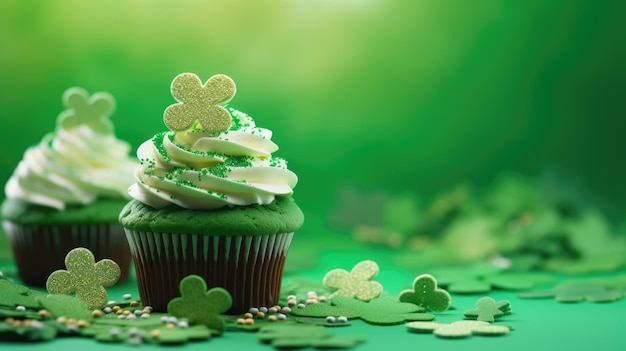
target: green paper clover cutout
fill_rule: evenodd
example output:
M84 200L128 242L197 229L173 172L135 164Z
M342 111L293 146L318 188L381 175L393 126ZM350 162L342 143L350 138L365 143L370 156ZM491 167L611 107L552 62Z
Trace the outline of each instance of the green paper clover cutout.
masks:
M360 337L338 337L331 335L333 334L324 327L302 324L279 323L265 326L258 331L258 338L265 343L269 343L277 349L298 349L310 347L318 349L344 349L351 348L366 340Z
M510 291L529 290L535 286L552 283L554 279L551 275L539 273L521 272L514 272L505 270L495 266L485 265L487 266L473 266L461 268L439 270L435 272L439 286L444 287L450 294L482 294L487 293L493 289L510 290Z
M304 309L293 309L289 315L297 316L326 318L328 316L344 316L349 319L359 318L369 324L380 325L393 325L403 323L407 321L426 320L431 320L435 318L433 314L421 313L424 310L419 306L409 303L400 302L397 298L389 296L383 296L366 302L343 296L336 296L328 303L309 304Z
M495 321L495 319L507 314L511 313L511 306L509 301L505 300L497 302L491 297L484 297L477 300L475 309L471 309L464 312L465 317L482 321L491 323Z
M42 295L42 293L28 288L22 285L14 284L7 279L0 279L0 306L6 306L14 310L16 306L24 306L25 308L36 309L40 307L40 306L36 299L38 295Z
M454 339L469 337L473 335L494 336L500 336L509 334L510 327L493 325L483 321L464 320L448 324L435 322L410 322L405 324L408 331L416 333L432 333L438 337Z
M105 288L114 285L118 280L121 274L120 267L113 261L109 259L102 259L96 263L93 253L89 250L85 248L75 248L68 253L65 259L65 264L68 270L58 270L52 273L48 278L46 285L47 290L52 294L69 294L76 293L76 297L86 303L88 307L94 309L103 307L107 302L107 293Z
M56 295L52 294L50 295L37 297L37 300L43 308L50 312L53 317L61 317L72 318L78 320L89 320L93 319L93 309L88 306L85 302L76 297L67 295Z
M109 93L103 92L94 93L91 97L84 89L77 87L73 87L66 90L63 95L63 103L67 109L60 114L57 119L57 124L64 129L71 129L83 124L87 125L95 131L104 134L113 134L113 125L109 118L115 108L115 99Z
M411 303L430 311L441 312L445 311L451 306L451 299L450 294L446 291L437 287L437 281L431 274L423 274L416 277L413 283L413 289L404 290L398 297L399 301Z
M540 290L517 294L519 298L533 299L554 298L557 302L570 303L574 303L581 302L585 300L592 302L613 302L622 298L624 294L621 290L608 287L604 285L590 282L567 282L567 281L550 290Z
M376 277L379 271L379 268L375 261L368 260L357 263L349 273L343 269L333 269L326 274L323 279L323 285L328 288L336 290L330 297L338 295L358 299L364 301L369 301L379 296L382 292L383 288L381 284L370 280Z
M232 298L228 291L222 288L216 287L207 291L207 286L205 280L201 277L197 275L189 275L182 279L180 283L180 287L181 297L174 298L168 304L167 309L170 314L179 318L187 318L190 323L202 324L213 330L221 334L225 328L225 321L219 316L229 310L232 304Z
M168 106L164 112L164 122L169 129L176 132L187 130L198 122L203 129L210 133L217 133L229 130L231 123L231 117L229 112L219 104L224 104L231 100L236 91L235 83L230 77L220 74L212 76L203 84L197 75L190 73L182 73L175 77L171 84L171 92L173 96L179 103Z

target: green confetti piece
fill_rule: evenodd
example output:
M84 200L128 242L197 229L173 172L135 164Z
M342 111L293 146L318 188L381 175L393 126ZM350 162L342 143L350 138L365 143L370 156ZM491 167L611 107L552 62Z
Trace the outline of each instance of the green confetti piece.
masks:
M479 321L487 322L491 323L495 321L495 319L500 317L511 312L510 302L506 300L496 302L493 298L489 297L484 297L477 300L475 309L471 309L464 312L465 317L478 320Z
M105 134L113 134L113 125L108 117L115 110L115 100L110 94L103 92L96 93L91 96L83 89L78 87L73 87L66 90L63 95L63 103L67 109L60 114L57 119L57 124L64 129L71 129L83 124L88 126L95 131Z
M201 277L197 275L189 275L181 280L180 287L181 297L175 298L169 302L167 307L168 313L179 318L187 318L191 323L202 324L213 330L217 331L221 334L225 329L225 322L220 315L229 310L232 304L232 298L228 291L222 288L217 287L207 291L207 286L205 280Z
M446 311L451 306L451 298L448 292L437 287L437 281L431 274L423 274L415 278L413 285L413 289L404 290L398 297L399 301L410 303L431 311L440 312Z
M60 317L73 318L77 320L91 320L93 317L92 312L93 310L83 301L75 297L67 295L58 295L50 294L52 295L41 296L37 298L37 300L41 306L45 309L54 317Z
M489 336L500 336L509 334L510 330L510 327L492 325L484 321L464 320L451 323L451 324L432 322L412 322L406 323L407 331L415 333L433 333L434 335L442 338L455 339L471 337L472 335Z
M17 306L24 306L25 308L36 309L40 307L36 299L39 296L44 295L40 291L32 290L25 286L12 283L9 279L0 279L0 306L5 306L13 309Z
M20 321L19 325L6 321L0 322L0 340L6 342L22 342L45 341L53 339L57 336L58 332L55 321L24 320L26 321Z
M334 269L330 271L324 276L323 281L324 286L332 290L336 290L331 296L338 295L358 299L364 301L368 301L377 297L382 293L383 289L382 284L370 280L376 277L379 271L379 268L375 261L368 260L357 263L350 272L343 269Z
M338 337L333 335L330 331L323 327L313 325L286 323L275 323L277 324L268 325L260 329L258 333L259 339L265 343L269 343L277 349L300 349L310 347L317 349L344 349L351 348L367 340L361 337Z
M219 74L211 77L203 84L197 75L190 73L182 73L174 78L171 85L171 93L178 103L169 106L164 113L164 122L170 130L179 132L187 130L197 122L206 131L210 133L216 133L228 130L232 119L229 112L219 104L224 104L231 100L237 90L234 81L228 76Z
M529 299L539 299L554 298L557 302L570 303L576 303L586 300L590 302L614 302L624 297L624 293L618 289L609 288L601 284L587 283L582 282L570 283L565 282L550 290L541 290L522 293L517 294L517 297Z
M435 318L433 314L421 313L424 310L419 306L409 303L400 302L396 297L384 296L366 302L342 296L336 296L328 303L309 304L304 309L293 309L290 315L298 317L302 316L311 317L325 318L329 316L345 316L348 320L356 318L360 319L370 324L379 325L392 325L404 323L405 321L432 320Z
M46 285L47 290L52 294L69 294L76 293L76 297L84 302L92 309L102 308L107 302L107 294L105 288L114 285L119 278L121 273L120 268L115 262L109 259L105 259L95 262L95 257L91 251L85 248L75 248L68 253L65 259L65 264L68 270L58 270L52 273L48 278Z

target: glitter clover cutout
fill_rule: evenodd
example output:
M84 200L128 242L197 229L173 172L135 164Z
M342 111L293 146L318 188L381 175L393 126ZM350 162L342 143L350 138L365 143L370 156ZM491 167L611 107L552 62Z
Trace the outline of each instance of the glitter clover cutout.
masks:
M75 248L68 253L65 259L65 264L68 270L58 270L52 273L48 278L45 286L50 294L69 294L76 293L76 297L86 303L88 307L92 309L101 308L107 303L107 293L105 288L114 285L119 279L121 272L120 267L113 261L109 259L105 259L95 262L95 258L92 252L85 248Z
M64 92L62 100L64 105L67 109L60 114L57 120L57 124L64 129L71 129L83 124L87 125L97 132L104 134L113 134L113 125L109 118L115 108L115 99L109 93L103 92L94 93L91 97L84 89L77 87L73 87L68 89Z
M437 287L437 282L433 276L429 274L422 274L415 279L413 283L413 289L404 290L398 297L399 301L411 303L420 306L425 309L437 312L442 312L447 310L451 304L451 298L448 292Z
M323 279L323 285L327 288L336 290L330 297L338 295L357 299L363 301L369 301L377 297L382 293L383 289L382 284L370 280L376 277L379 271L379 268L375 261L365 260L354 266L350 273L343 269L333 269L326 274Z
M190 73L182 73L175 77L171 84L171 92L173 96L179 103L168 106L164 112L164 122L169 129L176 132L184 131L193 126L197 121L204 130L210 133L217 133L229 130L231 123L231 117L229 112L219 104L224 104L231 100L236 91L235 83L230 77L220 74L212 76L203 84L197 75Z
M174 298L168 304L167 309L169 314L179 318L187 318L191 323L202 324L206 326L210 329L222 333L225 328L225 321L219 316L229 310L232 304L232 298L228 291L219 287L213 288L207 291L207 286L205 280L201 277L197 275L189 275L182 279L180 283L180 287L181 297Z

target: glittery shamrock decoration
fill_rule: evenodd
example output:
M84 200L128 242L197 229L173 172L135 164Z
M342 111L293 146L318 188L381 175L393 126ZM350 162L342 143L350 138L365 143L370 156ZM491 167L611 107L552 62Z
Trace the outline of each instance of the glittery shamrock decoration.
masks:
M187 318L191 323L202 324L220 333L224 331L225 327L225 323L220 314L224 313L229 310L232 304L232 298L228 291L222 288L216 287L207 291L207 286L205 280L201 277L197 275L189 275L181 280L180 287L181 297L172 299L168 304L167 309L170 314L179 318Z
M343 316L349 319L358 318L370 324L379 325L391 325L398 324L408 321L422 320L421 321L433 320L436 316L426 313L420 313L424 310L420 307L410 303L399 302L397 298L388 296L383 296L367 302L360 301L352 298L341 296L336 296L328 303L309 304L304 309L295 309L291 311L291 315L324 318L328 316Z
M509 301L505 300L497 302L491 297L481 297L476 303L476 308L468 310L464 312L465 317L482 321L491 323L495 321L495 319L500 317L511 312L511 306Z
M63 102L67 109L60 114L57 120L58 125L62 128L67 129L74 128L82 124L87 125L95 131L105 134L111 134L113 131L113 125L109 119L109 115L115 110L115 101L112 95L105 92L94 93L91 97L84 89L77 87L73 87L66 90L63 96Z
M379 296L382 292L383 288L381 284L370 280L376 277L379 271L379 268L375 261L366 260L358 263L350 272L343 269L334 269L328 272L323 279L323 283L326 288L337 290L331 296L339 295L358 299L364 301L369 301Z
M211 77L204 85L196 74L188 73L182 73L175 77L170 88L173 96L179 103L168 106L164 113L164 124L173 131L185 131L194 125L197 121L204 130L211 133L218 133L228 130L231 124L231 117L229 113L221 104L225 104L235 95L236 89L234 81L228 76L219 74Z
M88 307L94 309L103 307L107 302L107 294L105 288L114 285L119 279L121 272L119 266L113 261L109 259L105 259L95 262L95 258L92 252L85 248L77 248L70 251L65 258L65 264L68 270L58 270L52 273L48 278L46 285L47 290L52 294L69 294L76 293L76 297L86 303Z
M433 276L429 274L422 274L415 279L413 283L413 289L404 290L399 296L399 300L402 302L408 302L423 307L424 309L439 312L447 311L451 304L451 298L448 292L437 287L437 282Z

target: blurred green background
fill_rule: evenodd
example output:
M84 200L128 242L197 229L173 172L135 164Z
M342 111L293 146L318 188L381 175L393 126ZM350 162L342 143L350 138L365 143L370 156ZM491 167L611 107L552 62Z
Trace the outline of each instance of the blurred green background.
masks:
M354 188L364 192L380 191L390 194L410 194L426 200L463 182L488 187L504 169L535 177L548 167L588 189L612 218L621 219L626 210L624 118L626 114L626 31L624 24L625 1L376 0L262 1L61 0L51 1L0 1L0 123L1 137L0 182L5 183L27 148L53 129L61 108L61 95L68 86L80 85L90 92L107 91L117 97L117 110L113 117L117 136L131 143L133 148L163 129L162 112L173 101L168 88L173 77L182 72L194 72L204 79L219 72L232 76L239 90L230 105L253 116L259 126L272 129L281 155L301 178L294 195L308 217L303 232L316 236L327 228L328 217L342 189Z

